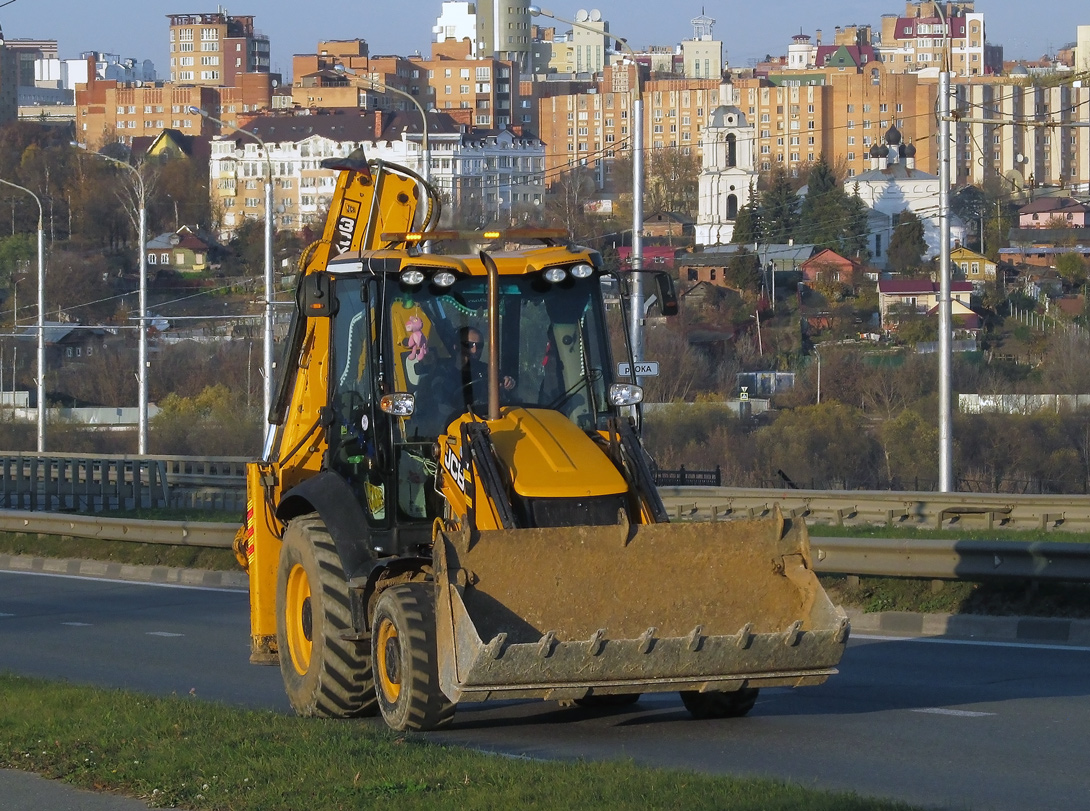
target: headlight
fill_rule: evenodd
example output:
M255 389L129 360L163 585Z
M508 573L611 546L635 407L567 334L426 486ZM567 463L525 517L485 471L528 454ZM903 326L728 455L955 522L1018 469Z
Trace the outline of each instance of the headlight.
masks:
M563 281L567 275L567 271L563 268L556 267L547 269L544 273L544 276L546 280L552 283L558 283Z
M638 385L629 383L616 383L611 385L609 392L609 398L611 403L616 406L630 406L635 405L643 401L644 397L644 393L642 387Z
M456 276L452 272L446 271L440 271L434 275L433 280L434 284L441 287L450 287L456 280Z
M385 413L398 417L407 417L412 415L415 410L415 398L413 394L407 393L394 393L383 396L380 401L380 409Z
M594 269L590 264L581 263L574 266L570 269L570 272L573 277L581 279L590 277L594 273Z
M422 271L414 269L409 269L404 271L400 275L401 282L407 285L413 286L421 284L424 280L425 277Z

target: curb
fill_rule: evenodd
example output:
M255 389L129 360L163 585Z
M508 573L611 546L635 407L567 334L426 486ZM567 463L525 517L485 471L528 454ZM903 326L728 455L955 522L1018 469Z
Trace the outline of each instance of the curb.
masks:
M47 558L29 556L0 554L0 570L15 572L28 572L120 580L125 581L213 588L249 590L249 576L243 571L211 571L162 566L140 565L77 559Z
M891 634L918 637L941 637L953 639L998 641L1080 646L1090 646L1090 620L1039 617L930 614L919 614L907 612L887 612L865 613L857 609L846 609L851 623L852 632Z

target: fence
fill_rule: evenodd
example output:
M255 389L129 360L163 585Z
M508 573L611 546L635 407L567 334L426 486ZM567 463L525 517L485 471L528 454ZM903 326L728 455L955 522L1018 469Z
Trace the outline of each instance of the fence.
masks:
M719 465L712 471L688 471L683 465L677 470L654 470L655 484L660 487L684 487L689 486L720 487L722 482L721 469Z
M225 457L117 456L113 455L7 454L0 457L0 508L52 512L96 512L153 508L168 508L243 511L245 507L245 458Z

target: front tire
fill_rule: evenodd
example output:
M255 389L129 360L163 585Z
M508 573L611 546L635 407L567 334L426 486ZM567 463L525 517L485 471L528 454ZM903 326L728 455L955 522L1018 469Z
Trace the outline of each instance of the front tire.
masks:
M394 730L428 731L449 725L454 716L454 706L441 691L439 686L434 603L434 584L412 583L388 588L379 595L372 624L372 657L378 705L384 720Z
M377 709L370 657L370 639L356 639L351 614L348 586L334 543L317 513L291 520L285 531L278 566L276 605L277 609L277 636L280 667L289 700L297 715L339 718L374 715Z
M695 719L734 718L745 716L755 705L759 692L759 688L743 688L732 692L712 691L708 692L684 691L680 693L683 704Z

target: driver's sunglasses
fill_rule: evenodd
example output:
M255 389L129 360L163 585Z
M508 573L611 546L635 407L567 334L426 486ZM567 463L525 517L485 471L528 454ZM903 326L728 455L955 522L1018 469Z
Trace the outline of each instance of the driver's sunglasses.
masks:
M466 349L479 349L483 345L483 341L462 341L461 346Z

